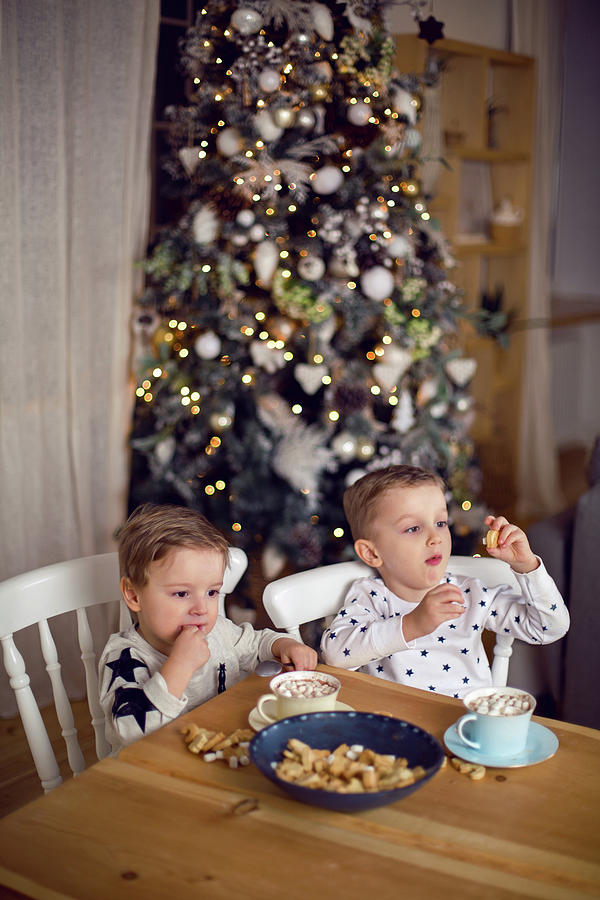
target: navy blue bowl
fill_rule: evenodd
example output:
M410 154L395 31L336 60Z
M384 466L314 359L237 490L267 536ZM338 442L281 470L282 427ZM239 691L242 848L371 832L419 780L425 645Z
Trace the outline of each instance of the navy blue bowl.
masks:
M406 721L378 714L349 711L332 711L305 714L283 719L264 728L251 739L249 749L251 760L267 778L294 798L305 803L343 812L351 812L369 809L395 802L421 788L441 767L445 754L439 742L428 732ZM316 749L335 749L340 743L359 744L378 753L406 757L410 768L420 765L425 769L425 776L413 784L388 790L351 794L309 788L284 781L277 776L272 764L279 762L290 738L296 738Z

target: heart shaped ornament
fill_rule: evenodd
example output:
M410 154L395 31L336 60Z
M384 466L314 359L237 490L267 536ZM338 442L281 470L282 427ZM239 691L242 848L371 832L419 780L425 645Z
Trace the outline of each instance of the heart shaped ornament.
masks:
M473 377L477 368L477 361L472 358L455 358L446 362L444 367L448 375L454 383L460 387L464 387Z
M329 373L326 365L313 365L301 363L294 367L294 376L306 394L313 396L323 384L322 378Z
M179 158L186 172L189 176L193 175L200 161L199 157L199 153L202 148L200 147L183 147L178 152Z
M412 363L412 355L410 351L404 348L393 346L389 346L385 351L382 361L373 365L373 374L379 385L385 389L390 390L397 385Z

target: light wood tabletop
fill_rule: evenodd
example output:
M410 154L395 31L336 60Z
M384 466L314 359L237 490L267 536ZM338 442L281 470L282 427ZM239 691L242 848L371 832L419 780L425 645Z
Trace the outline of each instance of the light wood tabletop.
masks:
M248 725L248 716L260 694L268 690L268 681L254 674L177 721L86 770L80 776L0 820L0 885L35 898L202 898L311 898L438 898L579 898L600 896L600 731L537 717L533 720L551 729L560 741L557 753L542 763L520 768L488 768L483 781L471 781L448 764L418 791L391 805L360 813L342 814L295 802L251 765L232 770L222 761L207 763L187 750L180 730L188 722L227 733ZM337 674L343 685L338 699L358 710L389 713L427 729L442 743L445 731L464 712L461 702L356 673L322 667Z

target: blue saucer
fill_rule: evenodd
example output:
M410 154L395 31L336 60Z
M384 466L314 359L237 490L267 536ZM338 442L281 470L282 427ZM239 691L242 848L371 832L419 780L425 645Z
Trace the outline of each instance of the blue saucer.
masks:
M444 742L447 748L456 756L469 762L475 763L490 767L508 768L528 766L539 763L553 756L558 749L559 741L555 734L547 728L535 722L531 722L526 746L520 753L509 757L496 757L479 751L463 743L458 734L455 723L447 729L444 735Z

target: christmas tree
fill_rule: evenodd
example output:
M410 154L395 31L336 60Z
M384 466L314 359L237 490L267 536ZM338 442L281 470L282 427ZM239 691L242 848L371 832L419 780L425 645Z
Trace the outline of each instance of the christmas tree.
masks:
M181 62L194 87L189 104L171 109L173 153L167 163L173 190L185 199L186 214L157 238L147 260L148 284L136 322L139 383L132 443L137 458L131 501L181 502L199 509L262 565L265 578L353 556L352 543L342 511L344 487L370 469L402 461L435 469L447 480L454 532L478 533L481 517L467 512L478 490L478 471L468 430L473 411L468 389L474 361L462 358L459 334L461 301L449 275L454 261L427 208L419 179L420 132L423 74L393 69L394 42L386 33L378 0L250 0L237 3L209 0L183 42Z

